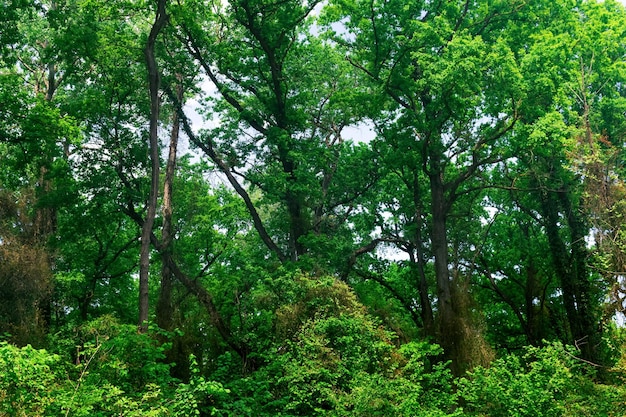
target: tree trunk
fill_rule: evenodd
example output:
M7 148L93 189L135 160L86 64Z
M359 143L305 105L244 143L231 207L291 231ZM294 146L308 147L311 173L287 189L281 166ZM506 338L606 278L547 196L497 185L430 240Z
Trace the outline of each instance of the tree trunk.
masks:
M162 28L166 25L168 18L165 9L166 0L159 0L155 21L150 32L144 52L148 73L149 90L151 107L150 112L149 142L151 170L151 184L146 217L142 229L140 259L139 298L139 313L138 328L139 332L146 332L149 306L149 289L150 237L155 219L159 184L159 167L160 163L158 141L158 122L160 105L159 100L159 89L160 79L154 51L157 36Z
M177 112L174 112L172 118L172 128L170 138L169 150L164 183L162 208L163 216L162 236L161 241L162 252L171 254L173 250L172 245L174 234L172 223L172 216L173 212L172 203L173 181L175 173L177 154L177 149L180 127L180 120ZM161 328L169 331L173 329L173 306L172 301L173 279L173 274L168 263L163 262L161 273L161 284L158 302L156 308L156 315L157 325ZM179 83L176 90L178 102L182 103L183 97L183 91L182 84ZM180 75L178 78L180 83Z
M412 179L413 201L415 208L415 220L416 224L415 229L415 256L412 249L410 255L412 264L412 268L417 276L416 280L418 287L421 309L421 317L425 336L435 336L436 332L433 311L429 295L429 289L424 268L425 262L422 231L423 224L422 217L423 208L421 200L421 196L419 180L417 170L414 170Z
M296 163L289 154L289 141L279 137L278 141L278 157L281 163L283 170L287 177L287 187L284 198L286 203L287 213L289 217L289 253L291 261L296 262L306 251L304 245L300 242L300 238L306 234L310 229L305 217L305 209L303 204L302 191L292 189L298 187L296 173ZM285 137L288 135L287 130L283 129ZM284 115L281 119L285 119Z
M300 242L300 238L304 236L308 231L309 227L303 214L303 207L297 194L291 191L287 191L286 196L289 219L290 224L289 239L290 258L294 262L298 261L299 257L306 252L305 246Z
M433 173L430 177L432 203L432 230L431 239L432 249L435 260L435 272L437 287L437 303L439 319L438 339L449 358L455 360L458 343L455 314L453 307L451 286L448 262L448 247L446 221L447 213L444 190L444 186L441 179L441 175L437 173Z
M542 207L546 221L546 229L552 257L554 268L561 285L562 295L569 325L569 338L566 342L575 344L581 351L583 358L596 363L600 361L597 354L597 347L600 341L600 330L592 308L592 292L586 260L588 254L585 245L586 229L579 218L569 196L564 191L559 191L558 197L555 192L547 191L542 194ZM569 252L560 232L561 228L559 220L559 208L563 210L569 230L571 243Z

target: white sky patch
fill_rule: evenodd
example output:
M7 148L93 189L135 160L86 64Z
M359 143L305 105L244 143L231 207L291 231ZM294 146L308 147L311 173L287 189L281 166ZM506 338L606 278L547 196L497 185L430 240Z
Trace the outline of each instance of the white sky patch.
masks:
M347 127L343 129L342 134L344 138L352 141L355 143L369 143L377 135L374 131L371 123L361 122L356 125Z
M183 109L189 120L192 130L196 133L201 129L209 129L217 127L220 125L220 121L218 117L214 117L207 121L202 113L204 105L200 102L206 97L220 97L216 87L206 76L202 76L200 85L201 87L201 94L186 102Z

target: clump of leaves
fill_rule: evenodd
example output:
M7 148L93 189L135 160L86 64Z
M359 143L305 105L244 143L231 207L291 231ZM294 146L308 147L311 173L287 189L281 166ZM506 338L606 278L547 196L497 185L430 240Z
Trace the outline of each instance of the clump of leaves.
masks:
M0 342L0 416L41 416L56 417L79 416L115 416L139 417L219 415L219 411L228 398L228 391L219 383L205 379L200 373L195 358L191 357L191 377L188 383L181 383L169 376L169 365L163 363L163 351L167 346L160 345L150 334L138 334L135 326L121 324L111 316L104 316L78 328L73 340L77 345L76 355L72 358L64 352L57 354L27 346L21 348L5 342Z
M179 384L176 389L174 399L172 403L172 408L174 415L179 416L221 415L220 410L220 404L223 404L228 398L229 390L224 388L222 384L218 382L206 380L200 373L197 361L195 357L191 354L190 361L190 378L189 383Z
M456 402L449 365L438 360L442 353L440 347L427 343L410 343L398 347L396 335L385 329L378 320L371 315L346 284L331 277L296 276L292 281L280 286L281 293L274 296L265 293L263 300L282 300L275 308L274 330L276 334L271 349L262 353L264 366L241 378L226 383L236 397L228 406L232 415L276 416L325 415L335 416L374 415L412 416L417 414L437 416L452 415ZM232 367L228 354L221 358L222 368L218 373L225 376Z
M527 346L522 355L508 355L493 362L489 368L477 367L459 382L459 392L465 402L465 411L473 415L497 417L512 416L554 417L559 416L593 416L597 415L622 416L623 409L618 400L624 393L619 394L617 387L596 384L591 377L594 372L590 365L577 357L578 353L573 347L562 345L559 341L542 347Z
M374 372L361 372L353 382L351 391L342 398L343 410L337 415L398 416L452 416L461 415L457 407L457 395L452 387L454 381L448 362L442 362L438 359L444 354L440 346L426 342L410 342L393 351L389 363L391 372L384 373Z
M15 416L14 417L43 415L45 410L53 401L53 393L56 386L56 371L62 359L57 355L52 355L44 350L33 349L30 345L20 348L5 342L0 342L0 415Z

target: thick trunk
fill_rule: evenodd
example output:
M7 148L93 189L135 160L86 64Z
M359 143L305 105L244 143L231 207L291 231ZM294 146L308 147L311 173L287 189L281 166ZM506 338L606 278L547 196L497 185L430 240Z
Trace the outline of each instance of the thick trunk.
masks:
M90 309L98 279L94 274L89 281L88 287L85 291L79 302L79 308L80 316L83 322L87 321L89 317L89 309Z
M520 324L525 332L528 343L535 346L539 344L542 340L541 336L543 333L541 317L542 313L541 306L543 306L544 301L539 292L537 274L537 270L534 266L532 259L529 259L525 268L526 276L526 281L524 297L525 299L525 307L526 319L524 320L520 319ZM540 298L539 311L537 311L538 306L535 306L535 298Z
M571 324L575 344L581 349L582 356L589 361L599 362L597 349L601 337L599 324L592 307L593 290L590 280L590 274L587 265L588 252L585 238L589 232L581 219L581 215L573 205L571 200L566 193L559 193L560 201L565 213L571 236L571 252L569 264L571 269L568 276L572 281L573 296L577 313L577 322Z
M432 210L431 242L434 259L435 274L437 286L437 303L438 317L437 340L444 350L445 354L451 361L451 369L455 375L461 375L475 364L486 362L490 354L481 338L476 336L479 331L475 328L469 313L470 298L467 293L466 283L460 281L453 283L450 277L447 220L454 197L446 194L446 185L443 180L443 175L436 162L433 162L429 173Z
M435 274L437 286L437 303L439 318L439 340L443 348L451 358L453 358L457 343L456 336L456 323L452 300L452 295L450 277L448 265L448 248L446 222L447 213L444 190L440 175L435 174L430 177L432 204L432 228L431 241L433 254L435 261Z
M144 52L148 73L149 90L151 107L150 112L149 140L151 171L151 184L146 217L142 229L140 257L139 296L139 311L138 328L140 332L146 332L149 307L149 289L150 237L155 219L159 184L159 154L158 139L159 97L159 85L160 79L154 51L157 36L166 23L168 18L165 11L165 0L159 0L157 13Z
M419 292L421 308L421 317L423 325L424 334L427 336L435 336L435 324L432 306L430 301L427 281L422 261L418 261L417 266L419 278Z
M290 257L292 261L296 262L302 254L306 252L305 246L301 243L300 238L304 236L307 233L308 229L305 218L303 215L303 208L301 203L297 194L290 191L288 191L286 195L290 226L289 237L289 241Z
M412 253L409 253L411 272L417 284L418 288L420 303L420 320L415 323L422 328L425 336L435 336L436 334L434 318L432 307L429 296L429 291L425 273L423 266L423 259L420 248L416 248L417 256L413 253L414 248L411 248Z
M305 253L306 249L299 239L306 234L309 230L304 214L304 206L302 200L302 192L293 189L298 187L298 179L296 175L296 163L289 154L290 141L282 138L277 139L278 145L278 155L284 172L287 178L287 189L284 196L289 220L289 253L291 261L296 262L301 255ZM288 136L285 130L283 135Z
M542 194L541 204L545 220L545 224L551 255L552 263L561 286L562 295L564 306L567 316L569 326L567 343L573 343L574 335L578 320L578 312L576 308L576 304L572 279L568 266L569 260L566 245L560 234L558 207L558 203L551 192L547 191Z

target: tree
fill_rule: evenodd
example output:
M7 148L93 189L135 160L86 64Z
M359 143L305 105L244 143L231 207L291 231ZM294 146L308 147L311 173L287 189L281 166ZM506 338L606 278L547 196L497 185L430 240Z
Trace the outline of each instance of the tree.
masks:
M449 221L461 197L474 194L481 186L481 172L505 158L503 147L517 119L518 102L523 95L515 57L502 33L507 16L516 12L516 5L494 7L470 7L468 2L437 3L357 2L333 2L327 18L343 27L333 38L347 49L348 59L372 85L372 91L382 95L380 114L385 115L385 119L377 117L374 123L380 125L381 146L391 146L402 160L412 154L414 174L406 167L404 177L407 195L424 192L430 213L429 232L437 290L438 338L450 358L461 358L466 340L459 321L465 314L454 301L450 256Z
M149 284L148 280L151 243L150 239L156 214L159 185L160 160L158 140L158 128L160 101L159 95L160 81L160 75L155 56L155 44L159 33L167 23L166 0L158 0L156 16L148 37L144 52L148 74L150 103L150 115L149 140L151 175L151 185L147 208L147 213L142 225L139 288L139 330L144 333L147 329L149 299Z
M626 100L623 82L626 76L623 64L625 45L623 41L623 24L626 18L624 7L616 2L588 3L581 12L584 26L572 36L577 40L578 63L574 59L571 66L571 81L572 109L579 118L576 124L579 129L573 141L567 149L569 167L582 177L581 216L588 219L586 225L594 235L595 247L589 254L588 271L598 273L604 278L603 286L610 288L615 300L614 308L619 311L623 309L618 297L621 285L618 271L624 271L622 225L618 219L622 212L620 201L623 190L622 173L618 162L622 157L620 149L626 133L623 116ZM616 310L609 308L605 314L604 321Z
M355 120L350 105L349 89L355 81L345 70L345 64L330 45L312 36L309 16L317 3L286 2L273 4L253 1L240 1L208 9L192 2L187 3L178 16L179 38L220 94L205 111L220 117L220 127L196 135L188 129L187 133L195 145L211 158L245 202L259 234L268 248L281 262L302 260L303 256L314 256L315 235L330 236L337 231L323 229L332 224L338 226L342 223L330 219L344 219L353 204L375 179L376 175L357 179L353 175L343 191L337 184L338 178L346 178L345 172L367 162L368 155L355 151L343 141L342 130ZM289 221L267 222L260 213L266 207L276 207L275 218L283 216ZM354 159L355 165L342 166L342 158ZM262 198L258 202L253 201L254 190L260 190Z
M541 345L544 340L565 340L566 319L559 295L559 284L555 278L550 260L545 254L549 252L549 245L537 213L537 198L527 185L519 177L515 184L516 190L491 190L488 195L489 203L495 211L489 225L475 263L476 276L474 280L478 288L484 288L484 291L476 290L476 296L483 309L488 324L493 330L489 332L489 340L496 348L514 351L528 344L536 346ZM495 176L494 183L501 182Z
M14 212L14 225L23 225L22 230L15 229L17 235L4 237L8 241L17 236L24 246L24 250L47 254L48 271L54 267L54 254L46 247L56 232L58 211L62 206L73 199L72 181L69 169L69 158L73 147L81 138L77 123L61 104L67 79L72 77L78 66L61 46L63 38L63 21L67 16L67 10L58 8L56 2L47 2L37 5L26 2L11 2L16 9L9 11L3 7L2 18L8 21L3 25L2 42L3 58L0 62L0 94L2 98L0 122L0 161L5 168L0 176L0 189L21 212ZM38 300L36 304L46 327L51 322L50 291L45 291L45 299ZM46 274L42 274L42 279L49 282ZM27 206L23 206L19 201L25 202L29 198ZM32 262L41 267L38 260Z
M528 97L520 111L520 121L513 146L519 159L504 169L509 187L531 194L534 201L514 196L517 206L542 228L549 250L551 262L551 274L559 285L553 294L560 291L567 324L561 337L565 342L578 344L585 359L599 363L605 360L600 348L602 328L600 310L605 287L598 274L592 270L592 254L586 242L591 233L590 210L599 200L592 195L606 195L602 171L589 150L603 147L593 132L604 130L606 121L615 120L615 109L623 99L619 70L616 71L615 63L622 47L611 34L610 25L623 19L623 8L611 2L601 5L589 1L576 10L563 3L559 22L537 34L535 46L518 52L522 58L520 68L526 79L530 80ZM592 183L596 184L593 194L582 191ZM595 106L605 109L601 114L593 110ZM597 36L604 31L607 36ZM550 62L549 67L540 62ZM593 36L598 42L589 41ZM613 134L614 141L620 136ZM596 44L603 52L595 49Z

